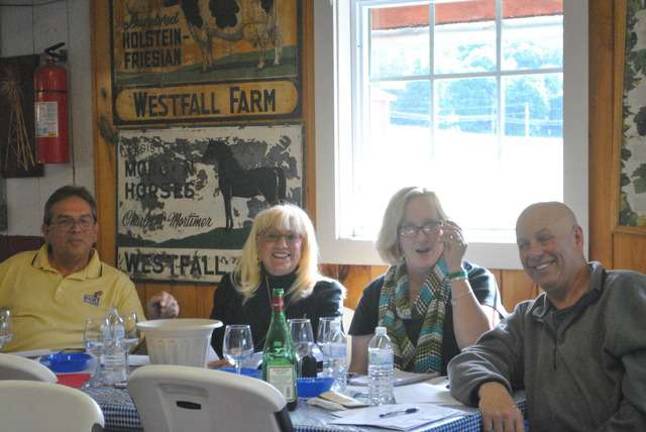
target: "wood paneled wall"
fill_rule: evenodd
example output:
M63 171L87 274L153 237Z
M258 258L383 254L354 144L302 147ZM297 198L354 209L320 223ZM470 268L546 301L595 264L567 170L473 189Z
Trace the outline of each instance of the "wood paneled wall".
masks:
M612 266L611 236L612 232L612 210L609 210L609 201L616 193L611 180L606 174L616 172L612 169L613 149L613 105L615 85L613 65L614 53L614 9L611 2L604 0L590 0L589 15L589 130L589 197L590 213L589 242L591 258L598 260L607 265Z
M616 177L618 162L614 148L617 122L613 103L620 72L614 65L617 3L604 0L589 0L590 27L589 31L590 85L590 257L601 261L609 267L624 267L646 271L646 235L616 230L616 206L611 204L617 195L616 180L608 179L608 175ZM99 248L102 256L109 262L114 261L115 249L115 172L114 147L102 137L113 128L111 120L109 69L108 40L107 0L93 1L93 64L95 76L94 101L94 119L96 187L101 225ZM306 133L307 207L309 214L315 215L315 199L313 91L314 73L312 52L313 48L312 0L304 0L304 69L303 74L304 120ZM161 290L170 291L180 302L183 316L208 316L212 306L212 297L215 287L202 285L180 284L140 283L137 288L143 301ZM384 272L384 266L356 266L322 265L323 272L342 281L348 289L346 305L354 309L367 282ZM520 301L536 296L539 290L520 270L492 270L498 280L505 306L510 310Z

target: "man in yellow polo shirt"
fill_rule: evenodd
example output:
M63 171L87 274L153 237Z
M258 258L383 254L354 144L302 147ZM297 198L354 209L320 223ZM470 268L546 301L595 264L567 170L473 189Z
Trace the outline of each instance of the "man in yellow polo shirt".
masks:
M45 205L44 222L41 229L46 243L38 250L20 253L0 263L0 306L11 309L13 340L2 349L6 351L17 351L43 349L79 348L83 346L83 332L86 318L102 318L111 307L116 307L121 315L134 311L143 319L143 310L134 285L124 273L100 261L99 254L94 248L98 233L95 199L84 187L64 186L53 193ZM151 298L148 304L149 319L174 317L178 315L179 308L175 299L166 292Z

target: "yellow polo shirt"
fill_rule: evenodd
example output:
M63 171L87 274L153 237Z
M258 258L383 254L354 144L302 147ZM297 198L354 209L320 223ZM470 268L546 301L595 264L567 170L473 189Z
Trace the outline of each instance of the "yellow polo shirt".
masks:
M121 315L134 311L144 320L143 310L133 283L124 273L100 261L98 252L94 250L90 261L84 269L65 277L49 264L46 244L38 250L20 253L0 263L0 307L8 307L12 313L13 340L3 348L4 352L43 349L83 348L83 332L86 318L103 318L111 307L116 307Z

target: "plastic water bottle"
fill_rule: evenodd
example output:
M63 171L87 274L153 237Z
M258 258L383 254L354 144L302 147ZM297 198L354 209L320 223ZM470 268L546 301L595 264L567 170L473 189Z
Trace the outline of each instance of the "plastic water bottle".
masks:
M376 327L374 336L370 340L368 349L369 355L368 378L369 376L369 397L372 405L390 404L394 403L394 356L392 344L389 338L385 327Z
M124 341L125 330L123 320L119 315L116 308L111 308L106 317L107 324L103 331L104 346L103 353L103 362L104 368L103 379L106 384L111 385L125 382L127 379L126 354L126 349Z
M347 341L341 327L341 320L336 320L331 323L328 350L329 348L329 362L330 374L334 379L334 384L333 389L342 393L346 391L347 379Z

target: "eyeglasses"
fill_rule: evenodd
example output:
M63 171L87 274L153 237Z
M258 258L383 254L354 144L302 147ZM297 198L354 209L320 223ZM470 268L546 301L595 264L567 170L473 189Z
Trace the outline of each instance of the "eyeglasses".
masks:
M429 221L420 226L412 224L406 224L400 226L398 232L401 237L410 238L417 236L418 232L421 231L426 235L432 234L437 230L443 225L443 221Z
M90 216L82 216L81 218L75 219L71 217L61 217L54 221L48 224L56 229L66 231L72 231L76 226L81 231L86 231L90 229L94 226L95 222L94 218Z
M277 243L284 239L287 244L294 244L302 240L301 235L291 232L284 234L277 232L272 231L268 232L262 233L260 235L261 240L268 243Z

